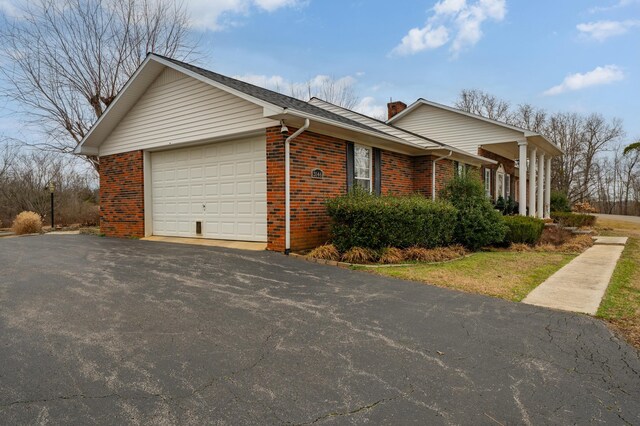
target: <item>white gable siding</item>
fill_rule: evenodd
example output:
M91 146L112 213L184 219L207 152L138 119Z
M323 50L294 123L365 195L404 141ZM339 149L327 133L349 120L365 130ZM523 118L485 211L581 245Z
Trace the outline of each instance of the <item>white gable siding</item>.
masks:
M395 125L412 132L464 150L477 155L479 146L490 143L512 142L523 138L523 133L502 127L460 114L427 105L422 105L392 123Z
M135 150L156 148L184 143L201 141L250 132L278 124L277 122L263 117L263 111L261 107L190 77L168 67L158 77L107 138L100 148L100 155L108 155Z
M333 113L363 124L395 137L403 139L407 141L423 147L439 146L436 144L388 125L349 110L318 99L312 99L310 103Z

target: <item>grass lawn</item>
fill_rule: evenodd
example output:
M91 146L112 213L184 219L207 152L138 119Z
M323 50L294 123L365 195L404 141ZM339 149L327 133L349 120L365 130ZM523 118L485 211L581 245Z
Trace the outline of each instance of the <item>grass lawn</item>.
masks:
M625 336L629 342L640 349L640 225L626 222L598 219L598 226L608 229L600 234L629 236L628 242L617 265L604 298L598 311L597 316L606 320Z
M514 252L492 251L488 252L479 252L463 259L447 263L431 265L425 264L416 264L415 266L376 268L370 271L379 274L404 279L424 282L433 285L502 298L511 301L520 301L533 289L576 256L569 254L558 253Z

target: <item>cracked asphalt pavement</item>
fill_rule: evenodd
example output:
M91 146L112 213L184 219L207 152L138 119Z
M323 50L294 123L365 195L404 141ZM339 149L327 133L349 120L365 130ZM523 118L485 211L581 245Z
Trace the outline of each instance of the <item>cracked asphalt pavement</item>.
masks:
M640 361L638 353L596 319L301 261L278 254L83 236L60 235L0 239L0 424L413 424L640 424Z

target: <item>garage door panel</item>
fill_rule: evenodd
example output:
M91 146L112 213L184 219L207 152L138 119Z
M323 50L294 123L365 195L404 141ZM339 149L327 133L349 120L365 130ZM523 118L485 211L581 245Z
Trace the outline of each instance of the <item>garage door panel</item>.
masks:
M266 176L266 161L262 160L257 160L253 162L254 166L254 173L259 174L265 174Z
M195 221L202 221L203 236L209 238L233 239L255 241L266 241L266 156L265 141L263 137L213 144L199 147L152 153L152 197L154 234L172 236L195 236Z

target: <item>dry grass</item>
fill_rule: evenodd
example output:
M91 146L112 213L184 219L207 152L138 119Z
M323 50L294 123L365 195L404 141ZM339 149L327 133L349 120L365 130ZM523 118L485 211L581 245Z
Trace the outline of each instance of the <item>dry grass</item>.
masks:
M334 245L330 244L325 244L314 249L307 254L307 258L316 259L328 260L335 261L340 261L340 253Z
M492 251L490 252L480 252L468 257L452 262L437 264L418 264L414 266L404 267L377 268L374 273L405 279L424 282L438 286L456 289L467 292L488 295L514 301L520 301L534 288L576 256L563 253L540 253L531 251L523 253L504 251Z
M414 261L431 263L448 261L460 258L466 254L466 250L461 246L452 246L448 247L444 247L431 249L427 249L419 247L411 247L404 250L404 255L405 259Z
M342 261L354 264L369 264L375 262L378 258L377 253L370 249L358 247L353 247L343 254L341 259Z
M606 228L600 233L612 236L628 236L629 239L615 270L604 298L596 315L606 320L634 346L640 350L640 224L635 224L630 222L605 218L598 218L601 227Z
M606 218L599 215L596 228L601 235L615 235L635 237L640 238L640 225L631 222Z
M593 246L594 244L593 238L589 235L576 235L570 240L558 247L558 251L573 253L580 253Z
M380 254L379 263L386 264L395 264L402 263L405 259L404 252L400 249L392 247L384 248Z
M539 242L540 245L550 245L559 246L566 243L572 239L573 235L571 231L566 230L559 226L545 227Z
M40 215L34 212L28 211L24 211L17 215L14 221L12 226L12 230L18 235L37 233L40 233L42 230L42 220Z

